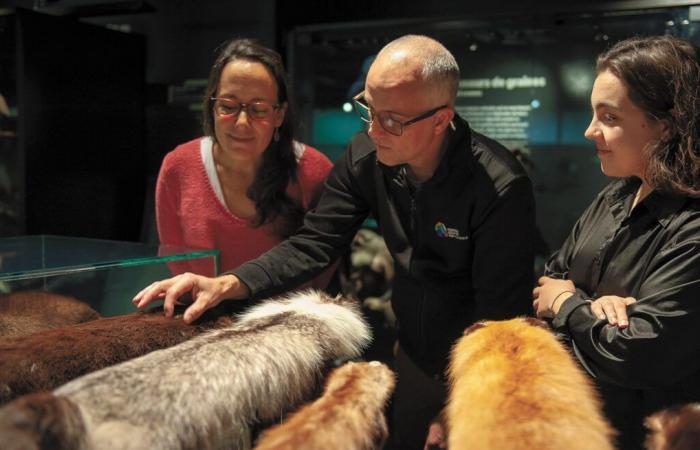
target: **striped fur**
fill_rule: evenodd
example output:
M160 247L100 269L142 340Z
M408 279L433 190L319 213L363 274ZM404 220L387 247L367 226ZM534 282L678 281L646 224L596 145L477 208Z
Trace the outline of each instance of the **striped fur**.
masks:
M158 351L79 378L54 391L55 398L67 400L78 406L80 419L42 417L34 422L80 423L73 432L61 429L62 436L76 449L187 449L250 448L250 425L257 420L271 420L305 399L318 381L323 366L331 359L356 356L370 339L368 328L360 316L355 305L344 299L332 299L320 293L304 292L291 297L270 301L252 309L232 326L210 332L168 349ZM12 419L18 415L16 402L0 408L0 442L11 440L19 431ZM47 438L38 434L36 440Z
M447 409L448 445L451 450L473 449L484 450L533 450L612 450L613 431L602 415L600 402L590 380L582 371L569 353L550 331L543 326L534 326L535 319L518 318L512 320L479 324L471 327L453 348L449 370L450 391Z
M304 406L281 424L267 430L260 438L255 450L292 450L296 449L317 450L333 449L338 450L371 450L381 448L387 436L387 430L384 409L395 383L393 372L377 361L368 363L349 363L333 371L329 377L323 396L312 403Z

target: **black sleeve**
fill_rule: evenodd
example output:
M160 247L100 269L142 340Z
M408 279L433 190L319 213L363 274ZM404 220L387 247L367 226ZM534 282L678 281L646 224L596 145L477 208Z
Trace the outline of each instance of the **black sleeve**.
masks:
M484 219L472 233L474 248L473 284L475 289L476 317L495 320L508 318L531 313L531 293L533 281L534 256L535 216L534 201L531 184L527 177L522 176L515 179L501 191Z
M608 325L606 320L598 320L592 313L590 307L581 304L580 297L565 302L556 319L565 321L578 355L591 373L607 382L639 389L671 385L693 373L700 371L700 242L696 238L673 245L656 255L640 289L636 303L627 308L631 324L625 329Z
M305 215L303 226L291 237L259 257L242 265L230 272L235 275L249 287L252 297L259 298L275 295L294 288L316 276L337 259L348 246L369 212L369 206L360 189L353 169L351 148L338 161L329 174L316 207Z

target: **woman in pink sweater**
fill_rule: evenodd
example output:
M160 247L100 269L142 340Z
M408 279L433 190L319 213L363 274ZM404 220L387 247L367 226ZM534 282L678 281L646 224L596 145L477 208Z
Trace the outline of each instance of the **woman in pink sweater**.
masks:
M293 140L292 114L289 108L288 90L281 58L277 53L250 40L232 40L223 47L211 70L203 107L204 137L182 144L166 155L159 173L156 190L156 207L158 231L161 243L221 250L220 271L230 270L268 250L295 231L301 224L305 211L313 206L332 165L328 158L315 149ZM197 271L197 265L171 265L176 273ZM324 288L329 278L328 273L318 279L314 286Z

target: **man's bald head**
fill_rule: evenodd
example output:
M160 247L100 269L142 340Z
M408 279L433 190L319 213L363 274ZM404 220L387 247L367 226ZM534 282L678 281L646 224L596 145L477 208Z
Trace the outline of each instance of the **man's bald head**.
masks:
M423 81L439 97L441 101L450 105L454 105L457 93L459 80L459 68L452 54L439 42L426 36L416 35L405 35L387 44L378 54L370 71L381 72L383 77L391 77L396 83L408 81Z

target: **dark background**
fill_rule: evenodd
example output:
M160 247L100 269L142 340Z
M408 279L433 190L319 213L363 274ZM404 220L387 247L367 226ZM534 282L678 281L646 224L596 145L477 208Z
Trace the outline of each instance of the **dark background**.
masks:
M218 44L231 37L254 37L284 55L296 95L302 139L336 158L360 123L340 111L354 89L362 85L362 65L388 41L405 33L428 34L441 40L457 56L464 78L542 73L549 80L546 89L504 91L481 100L483 104L526 104L535 99L542 105L529 116L528 140L504 143L522 152L535 183L540 225L547 248L559 245L584 207L604 184L592 147L581 138L589 117L588 86L576 96L568 95L570 84L591 83L595 55L615 41L637 34L674 34L695 40L698 8L684 1L566 1L505 1L471 2L448 0L438 2L376 1L290 1L159 0L137 1L85 0L0 1L0 90L11 112L0 116L0 236L47 234L151 242L155 239L152 199L155 179L163 156L178 144L200 135L198 102ZM457 105L468 107L481 103L462 97Z

